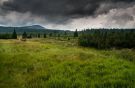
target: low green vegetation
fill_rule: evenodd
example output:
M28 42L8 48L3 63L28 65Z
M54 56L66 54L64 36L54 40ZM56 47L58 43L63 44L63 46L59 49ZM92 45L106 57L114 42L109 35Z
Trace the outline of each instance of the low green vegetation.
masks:
M81 47L77 45L77 40L72 38L69 40L65 39L65 40L50 38L47 38L43 39L30 39L32 40L27 39L27 41L13 40L0 40L0 88L135 88L135 50L133 49L124 49L118 50L114 49L108 50L99 50L92 48L87 48Z

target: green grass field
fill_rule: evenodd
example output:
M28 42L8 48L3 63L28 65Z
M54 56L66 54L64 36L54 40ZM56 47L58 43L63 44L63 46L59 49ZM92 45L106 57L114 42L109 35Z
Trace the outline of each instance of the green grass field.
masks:
M33 40L28 40L25 42L17 40L0 40L0 88L135 88L135 50L133 49L124 49L118 50L114 49L110 50L97 50L93 48L85 48L77 46L76 40L64 41L57 40L53 39L31 39Z

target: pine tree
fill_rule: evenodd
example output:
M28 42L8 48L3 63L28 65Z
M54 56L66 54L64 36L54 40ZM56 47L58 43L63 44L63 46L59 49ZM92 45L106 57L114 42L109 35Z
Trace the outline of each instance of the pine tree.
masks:
M32 38L32 34L31 34L28 36L26 37L30 39Z
M26 39L27 37L27 33L25 31L22 36L23 39Z
M45 33L44 34L44 38L46 38L47 37Z
M17 39L17 34L14 28L14 31L12 35L12 39Z
M74 37L78 37L78 32L76 28L76 31L74 33Z
M67 36L67 32L65 32L64 35Z
M40 32L38 35L38 38L40 38Z

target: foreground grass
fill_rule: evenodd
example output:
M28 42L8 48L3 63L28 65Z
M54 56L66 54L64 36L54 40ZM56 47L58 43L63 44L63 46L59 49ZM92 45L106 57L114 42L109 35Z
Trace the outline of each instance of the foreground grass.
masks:
M76 46L74 45L76 44L74 40L68 41L60 41L52 39L33 39L25 42L23 42L16 40L0 40L0 88L135 88L135 50L124 49L122 50L98 50L90 48L84 48Z

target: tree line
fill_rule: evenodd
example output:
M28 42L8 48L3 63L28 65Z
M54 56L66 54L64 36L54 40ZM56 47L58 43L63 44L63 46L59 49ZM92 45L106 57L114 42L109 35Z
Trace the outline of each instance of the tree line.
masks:
M14 30L12 34L7 34L9 33L3 34L1 32L0 36L0 39L17 39L17 34L15 30Z
M75 32L70 32L66 31L63 33L64 32L59 33L58 34L56 30L56 32L54 31L55 32L45 33L38 33L40 32L30 33L24 32L20 34L17 35L15 28L13 32L14 33L9 33L3 34L5 33L0 33L0 39L17 39L18 36L21 36L23 38L21 39L34 38L41 38L54 37L62 37L66 38L71 37L78 37L78 33L77 28Z
M80 46L90 47L94 47L100 49L116 48L135 48L135 30L133 29L89 29L81 31L81 36L80 36L78 41Z

